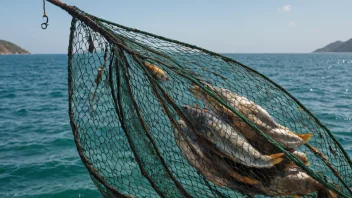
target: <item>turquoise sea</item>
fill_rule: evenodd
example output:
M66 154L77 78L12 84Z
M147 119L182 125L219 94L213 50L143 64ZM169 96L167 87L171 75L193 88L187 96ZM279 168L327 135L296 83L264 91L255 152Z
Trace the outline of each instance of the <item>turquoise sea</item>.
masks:
M10 55L8 56L0 56L0 197L91 197L96 198L101 196L90 178L87 171L79 157L74 143L68 116L67 71L67 55ZM352 54L340 54L225 54L263 73L286 89L309 109L333 132L352 157Z

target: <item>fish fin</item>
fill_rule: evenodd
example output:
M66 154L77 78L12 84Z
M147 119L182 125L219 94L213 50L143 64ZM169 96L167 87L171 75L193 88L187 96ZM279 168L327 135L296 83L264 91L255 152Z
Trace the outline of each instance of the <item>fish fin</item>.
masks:
M291 161L289 162L285 165L289 168L294 168L298 166L293 162Z
M284 160L284 158L277 158L272 160L271 161L272 165L274 165L278 164Z
M310 166L310 162L306 161L308 162L305 162L305 164L306 166Z
M300 198L302 196L294 195L293 194L293 198Z
M278 154L273 154L268 156L272 159L271 162L272 165L275 165L283 161L285 159L280 157L284 155L284 153L276 153Z
M279 153L270 155L268 156L272 159L275 159L280 157L284 155L284 153Z
M238 181L246 184L255 185L260 183L259 181L252 178L241 175L234 172L231 175L234 179Z
M192 84L192 89L196 91L200 90L200 87L198 85L194 84Z
M338 197L334 192L330 190L329 193L330 197L333 198L337 198Z
M302 139L305 141L303 142L308 142L313 135L314 134L295 134L298 136Z
M321 197L334 198L338 198L338 197L333 191L324 189L322 189L318 192L318 196L320 195Z

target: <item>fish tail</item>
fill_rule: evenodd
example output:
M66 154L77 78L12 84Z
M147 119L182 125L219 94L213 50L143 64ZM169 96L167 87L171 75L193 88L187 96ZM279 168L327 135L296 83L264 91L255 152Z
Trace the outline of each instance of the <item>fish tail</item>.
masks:
M305 143L307 143L313 135L314 134L296 134L297 136L304 140Z
M283 159L284 158L280 157L284 155L284 153L278 153L276 154L269 155L270 159L271 157L271 161L270 161L272 165L275 165L283 161Z
M251 185L255 185L260 183L259 181L252 178L241 175L234 172L234 173L231 174L232 177L236 180L243 183Z
M284 155L284 153L279 153L270 155L268 156L272 159L275 159L280 157Z

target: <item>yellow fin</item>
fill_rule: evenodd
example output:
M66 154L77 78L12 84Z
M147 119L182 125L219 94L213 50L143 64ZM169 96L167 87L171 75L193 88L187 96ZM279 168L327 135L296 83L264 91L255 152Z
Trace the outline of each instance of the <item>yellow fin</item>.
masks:
M241 175L234 172L231 175L233 178L240 182L252 185L255 185L260 183L259 181L252 178Z
M302 196L294 195L293 194L293 198L300 198Z
M284 153L279 153L275 154L269 155L270 158L275 159L280 157L284 155Z
M273 154L268 156L272 159L271 162L272 165L275 165L283 161L283 158L280 157L284 155L284 153L276 153L278 154Z
M295 134L298 136L306 142L308 142L313 135L314 134Z
M331 198L338 198L338 197L334 192L330 191L329 190L329 194Z
M271 161L272 165L274 165L278 164L284 160L284 158L277 158L272 160Z
M200 90L199 86L195 85L197 84L192 84L191 90L192 88L195 92L196 91Z

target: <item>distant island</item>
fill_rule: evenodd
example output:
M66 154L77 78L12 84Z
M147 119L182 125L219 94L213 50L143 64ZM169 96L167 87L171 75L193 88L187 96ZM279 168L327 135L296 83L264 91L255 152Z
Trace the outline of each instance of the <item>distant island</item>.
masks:
M14 44L8 41L2 40L0 40L0 55L15 54L30 54L29 52Z
M331 43L324 47L316 50L312 52L352 52L352 39L349 40L345 42L339 41L338 41Z

